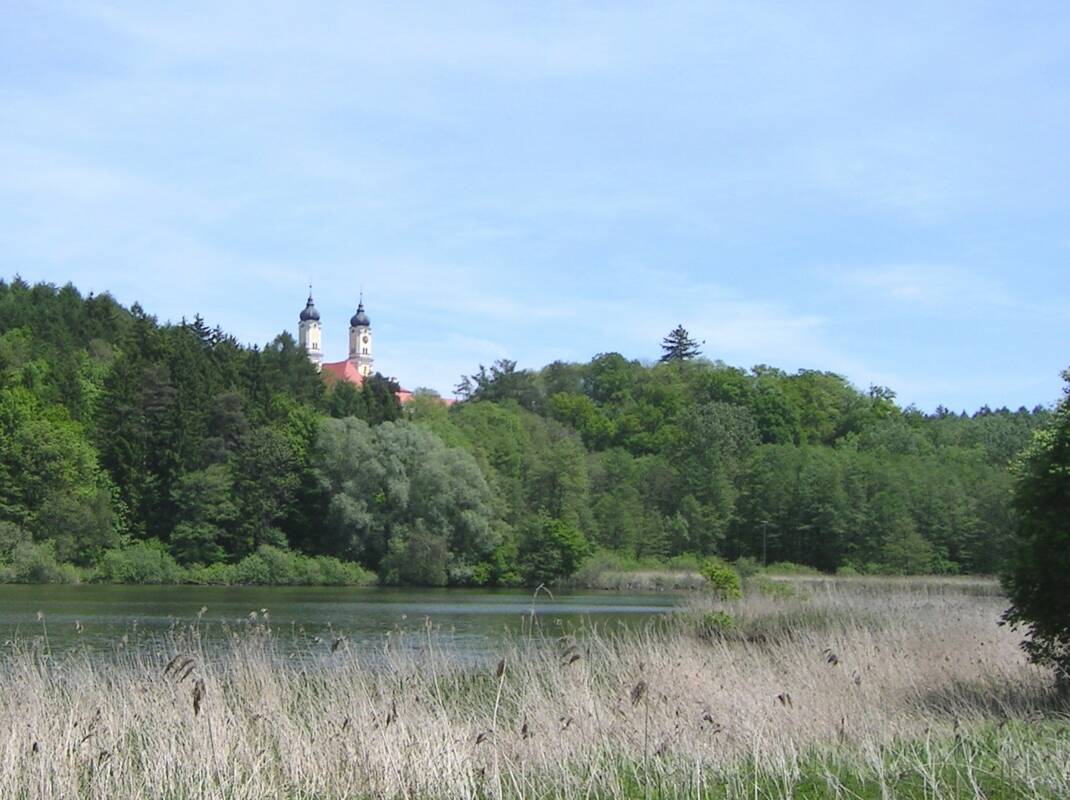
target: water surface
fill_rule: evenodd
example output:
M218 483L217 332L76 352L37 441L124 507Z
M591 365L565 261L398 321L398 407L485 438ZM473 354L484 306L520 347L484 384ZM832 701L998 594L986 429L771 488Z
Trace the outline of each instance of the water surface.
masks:
M296 649L327 648L336 638L344 636L350 645L371 650L381 647L388 634L425 632L429 625L443 642L476 657L493 650L496 642L533 624L552 634L595 626L612 629L621 626L637 626L667 611L682 600L679 595L580 591L537 595L522 590L295 587L114 586L110 585L55 586L0 585L0 642L27 644L47 636L47 647L55 655L76 647L110 651L122 643L124 647L155 647L170 629L197 621L210 647L231 631L250 624L269 624L285 647Z

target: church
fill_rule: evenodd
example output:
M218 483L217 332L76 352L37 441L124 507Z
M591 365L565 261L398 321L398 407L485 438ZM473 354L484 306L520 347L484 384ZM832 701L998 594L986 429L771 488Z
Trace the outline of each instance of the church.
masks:
M329 382L343 380L360 387L373 372L372 342L373 338L370 320L365 310L361 295L355 314L350 318L348 349L348 357L345 361L323 363L321 315L316 308L310 291L306 306L299 314L299 344L306 352L310 360ZM401 388L397 394L400 402L405 403L412 399L412 392Z

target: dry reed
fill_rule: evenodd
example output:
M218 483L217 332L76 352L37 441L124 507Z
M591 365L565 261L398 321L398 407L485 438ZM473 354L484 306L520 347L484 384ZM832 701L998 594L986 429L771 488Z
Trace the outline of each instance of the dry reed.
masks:
M158 652L118 648L112 657L80 652L53 659L29 641L0 657L0 798L94 797L368 798L797 796L799 782L816 758L830 795L852 796L837 786L839 771L865 773L883 796L895 796L908 775L922 782L927 797L983 796L992 758L983 763L973 732L995 731L999 779L1023 787L1023 796L1070 797L1070 744L1048 676L1023 662L1014 633L995 625L1004 604L995 594L927 584L794 581L795 597L752 596L728 606L697 602L674 621L626 632L585 631L570 639L536 631L503 643L498 659L475 668L430 631L420 648L395 631L374 654L338 638L321 642L303 658L287 658L268 624L254 619L220 650L204 651L197 621ZM712 611L727 612L737 624L726 636L702 628L703 616ZM952 787L939 772L948 755L962 765ZM1042 735L1045 723L1057 725L1057 736Z

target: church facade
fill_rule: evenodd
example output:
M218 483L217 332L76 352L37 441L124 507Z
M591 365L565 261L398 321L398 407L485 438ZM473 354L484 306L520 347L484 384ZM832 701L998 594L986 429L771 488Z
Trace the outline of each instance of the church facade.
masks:
M323 332L320 314L316 308L310 291L306 306L299 314L298 338L299 344L306 352L311 362L330 380L343 380L360 387L373 372L373 337L370 319L365 311L362 295L355 313L350 319L348 343L348 356L346 360L337 362L323 362ZM406 402L412 398L412 392L402 389L397 392L400 402Z

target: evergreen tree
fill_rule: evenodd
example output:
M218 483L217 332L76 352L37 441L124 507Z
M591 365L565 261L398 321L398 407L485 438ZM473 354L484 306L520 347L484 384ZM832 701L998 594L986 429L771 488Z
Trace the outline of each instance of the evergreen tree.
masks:
M701 353L699 347L700 343L695 341L682 325L678 325L663 339L662 346L663 354L660 359L661 362L678 362L687 361L698 357Z

